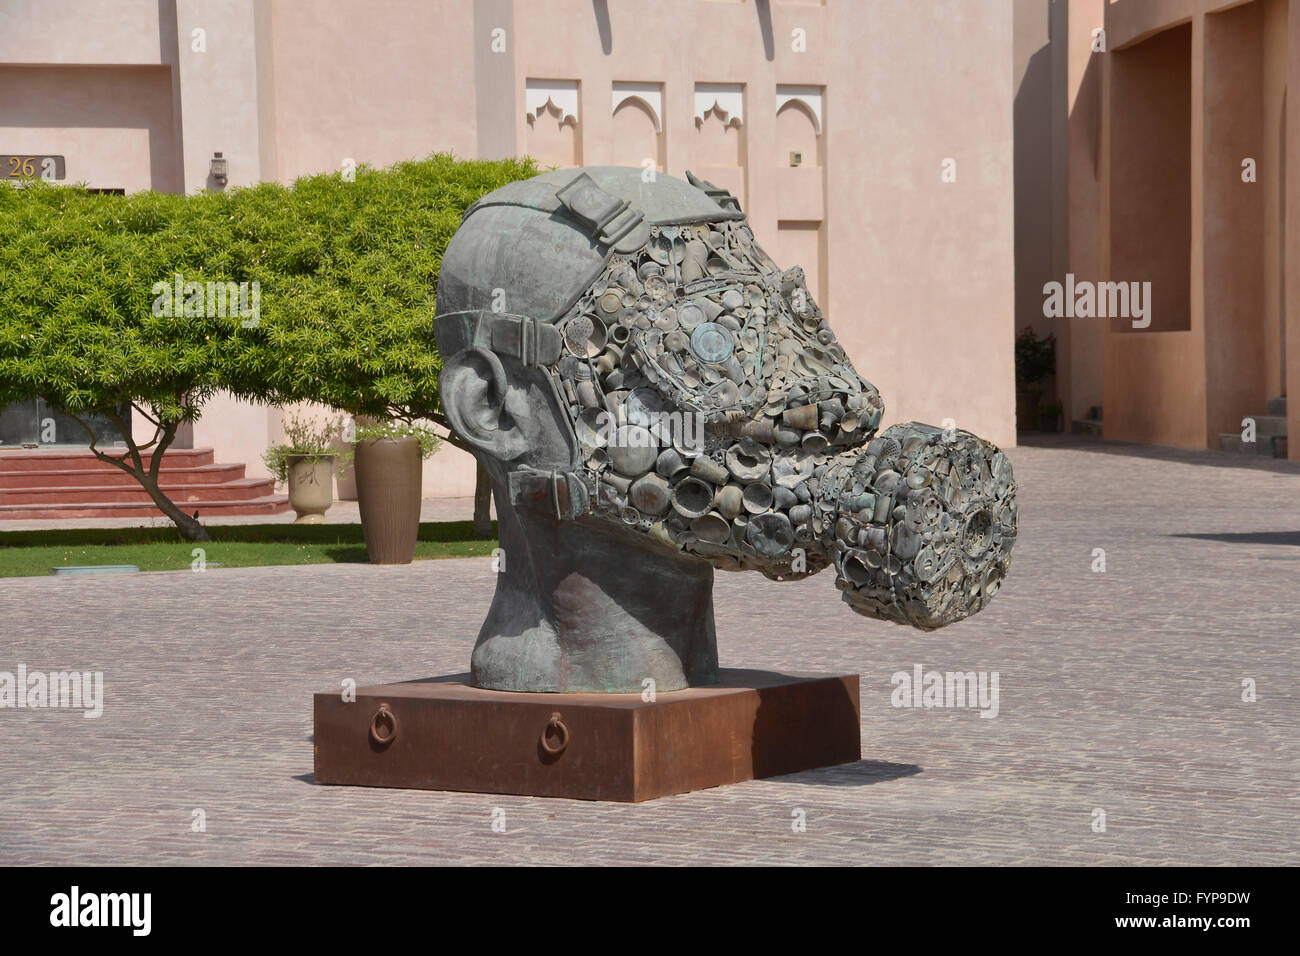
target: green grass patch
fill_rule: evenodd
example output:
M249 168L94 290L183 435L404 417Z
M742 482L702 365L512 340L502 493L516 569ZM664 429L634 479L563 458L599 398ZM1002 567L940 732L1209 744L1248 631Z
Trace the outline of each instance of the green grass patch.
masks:
M239 567L333 563L367 563L368 559L361 524L293 525L287 524L209 526L210 542L187 542L172 528L99 528L0 532L0 577L48 575L54 567L118 564L137 565L141 571L188 570L196 559L192 550L203 547L205 562L226 567ZM421 523L414 560L486 556L498 545L494 537L490 539L474 538L470 521Z

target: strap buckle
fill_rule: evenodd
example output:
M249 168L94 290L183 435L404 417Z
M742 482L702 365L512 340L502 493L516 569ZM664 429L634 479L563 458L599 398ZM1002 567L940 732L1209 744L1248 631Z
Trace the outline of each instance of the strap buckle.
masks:
M572 472L546 471L524 468L509 473L508 482L511 502L520 506L551 511L558 520L571 520L588 511L589 499L586 487L580 476Z
M586 173L581 173L555 193L556 199L573 215L587 225L592 235L602 244L608 247L615 245L635 230L643 221L644 213L632 208L629 201L621 200L604 190Z

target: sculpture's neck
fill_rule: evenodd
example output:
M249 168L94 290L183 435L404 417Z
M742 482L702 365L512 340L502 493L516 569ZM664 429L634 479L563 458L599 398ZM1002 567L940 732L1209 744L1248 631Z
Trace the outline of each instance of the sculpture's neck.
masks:
M656 547L645 538L595 519L563 521L501 505L498 510L503 567L498 577L497 590L473 654L474 677L479 686L518 691L642 693L649 678L660 692L717 680L717 656L712 607L713 570L707 562Z

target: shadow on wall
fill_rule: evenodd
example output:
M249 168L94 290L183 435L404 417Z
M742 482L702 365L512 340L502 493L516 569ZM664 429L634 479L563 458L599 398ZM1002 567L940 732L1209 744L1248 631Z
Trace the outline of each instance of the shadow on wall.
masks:
M755 6L764 48L765 59L770 62L774 60L774 42L770 4L770 0L755 0Z
M596 21L603 54L610 55L612 51L612 37L608 7L608 0L592 0L593 11Z
M1013 142L1014 185L1013 214L1017 241L1014 256L1016 328L1032 325L1039 334L1055 331L1053 320L1043 317L1043 284L1059 277L1054 274L1052 223L1053 188L1051 135L1052 103L1051 47L1046 44L1030 57L1014 99Z
M770 62L774 60L775 55L770 0L754 0L764 49L765 59ZM612 52L612 33L608 5L608 0L592 0L593 13L597 27L603 55L609 56Z
M1067 58L1063 55L1068 39L1063 4L1035 4L1033 13L1018 3L1015 21L1015 43L1016 69L1021 71L1013 102L1013 157L1014 291L1015 331L1031 327L1038 337L1062 333L1057 320L1044 315L1044 284L1062 280L1067 256L1066 231L1066 170L1068 123L1066 115ZM1049 376L1048 390L1039 400L1050 405L1059 397L1060 376ZM1022 63L1022 49L1033 51Z

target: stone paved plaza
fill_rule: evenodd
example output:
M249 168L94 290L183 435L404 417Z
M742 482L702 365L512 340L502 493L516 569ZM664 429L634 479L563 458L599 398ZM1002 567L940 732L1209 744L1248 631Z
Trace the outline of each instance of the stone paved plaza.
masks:
M1020 536L1010 577L992 606L972 619L931 634L856 617L839 599L831 573L781 585L755 575L718 575L717 626L723 666L861 673L863 759L860 763L628 805L486 795L328 787L312 783L311 695L353 677L361 685L463 671L494 584L489 559L433 561L397 568L344 565L0 581L0 668L103 670L107 703L99 720L56 710L0 710L5 779L0 792L0 863L122 864L483 863L560 864L1298 864L1300 671L1300 466L1120 445L1056 441L1011 450L1021 493ZM893 708L890 676L919 664L929 671L998 671L1001 703L995 720L969 710ZM504 809L507 832L492 832L493 808ZM206 833L190 830L195 807L206 813ZM1256 681L1258 700L1242 701L1244 679ZM1106 572L1093 571L1095 548L1105 549ZM797 810L806 814L806 832L791 831ZM1097 809L1105 812L1105 833L1092 830Z

